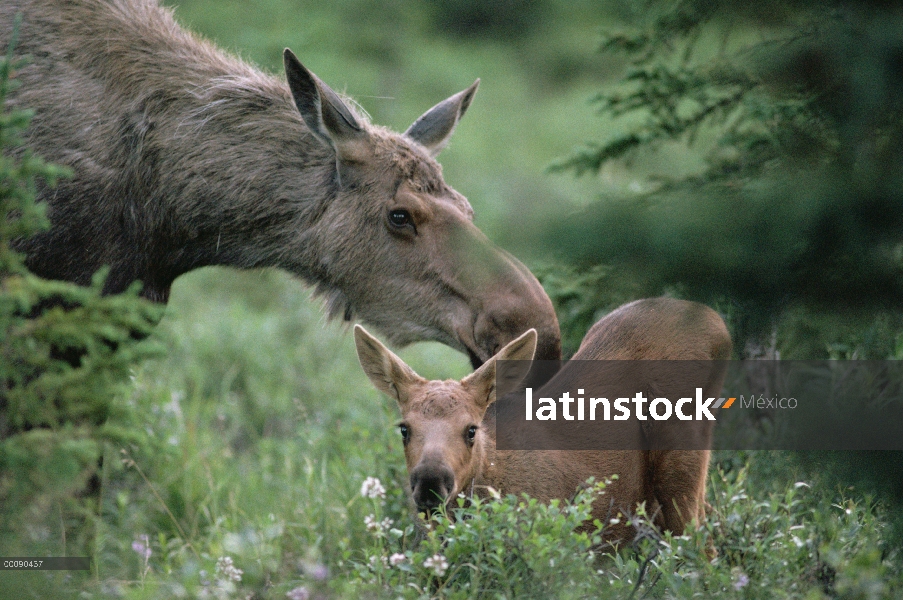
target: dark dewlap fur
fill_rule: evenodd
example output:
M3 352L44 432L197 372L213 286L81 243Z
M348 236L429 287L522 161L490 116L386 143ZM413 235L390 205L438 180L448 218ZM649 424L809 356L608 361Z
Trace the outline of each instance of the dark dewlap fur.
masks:
M176 276L206 265L285 268L313 285L326 300L330 316L357 317L384 332L396 344L435 339L467 353L476 365L530 327L539 330L539 358L557 359L560 355L560 334L552 305L539 283L519 261L492 245L473 224L473 212L466 199L446 184L435 159L473 99L478 83L429 109L402 135L368 123L286 49L286 81L261 72L180 28L157 0L8 0L0 3L0 45L8 45L16 13L23 14L16 54L29 60L15 75L21 84L10 98L13 106L35 110L25 146L47 161L68 166L75 175L54 189L40 188L38 198L47 202L51 230L17 244L27 255L27 266L40 276L86 284L103 265L111 267L104 291L114 294L141 280L145 297L165 303Z

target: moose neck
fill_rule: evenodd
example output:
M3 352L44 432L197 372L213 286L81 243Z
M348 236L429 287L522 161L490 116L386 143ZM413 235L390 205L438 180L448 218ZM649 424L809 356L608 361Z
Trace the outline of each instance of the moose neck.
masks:
M136 3L127 11L112 11L106 2L33 3L26 7L18 53L41 57L22 70L13 104L36 111L26 145L49 162L70 166L75 175L42 195L55 198L48 213L54 228L17 245L28 254L28 267L46 277L88 284L90 275L105 265L111 266L104 291L121 292L137 279L144 282L144 296L165 302L174 278L199 266L226 265L239 267L282 266L308 279L316 279L316 261L306 253L306 236L320 209L337 192L333 150L315 138L305 126L285 83L217 50L213 46L179 29L168 12L152 3ZM21 7L12 2L0 8L5 25Z
M182 148L177 155L180 164L173 164L170 169L184 174L180 180L157 182L160 199L167 199L177 215L167 263L173 265L176 275L201 266L220 265L248 268L273 265L285 268L313 282L321 278L319 263L313 255L313 227L324 208L338 193L335 154L307 131L282 86L261 79L259 87L243 87L241 83L224 82L218 90L208 90L209 101L174 129L168 143L180 144L178 128L197 129L197 150L188 156Z
M503 495L524 492L543 501L550 500L548 479L542 479L548 476L548 456L543 457L544 452L523 452L497 451L493 423L492 433L484 439L481 455L478 462L473 483L467 481L463 488L466 495L472 488L475 495L489 497L489 487ZM488 428L484 422L483 428L488 432Z
M281 266L310 281L318 280L317 261L311 256L309 238L318 214L337 191L335 156L307 131L282 87L262 78L252 87L247 82L225 81L206 88L198 105L187 107L175 118L148 102L131 131L147 130L140 142L133 144L131 159L120 179L124 188L133 186L135 181L148 181L147 189L141 190L145 203L137 211L142 226L149 230L136 232L136 239L150 239L142 254L132 256L126 262L135 266L136 272L120 274L126 279L144 279L147 293L166 295L173 280L179 275L199 267L217 265L250 268L262 266ZM156 174L152 181L143 180L133 171L145 169ZM126 203L135 193L123 188L122 198ZM114 271L112 285L129 284L117 281Z
M492 403L486 413L480 428L484 434L481 451L481 459L477 465L474 489L482 498L488 495L487 485L504 494L524 492L542 501L548 501L555 497L553 482L558 481L568 469L567 463L561 461L560 453L553 451L520 451L498 450L496 443L496 403ZM465 489L471 488L469 481ZM535 437L535 431L530 433Z

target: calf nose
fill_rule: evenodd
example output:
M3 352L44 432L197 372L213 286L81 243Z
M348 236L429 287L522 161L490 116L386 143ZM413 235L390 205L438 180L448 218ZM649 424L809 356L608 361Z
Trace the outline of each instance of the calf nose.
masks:
M454 489L454 475L450 469L443 465L424 465L415 468L411 475L411 482L412 496L419 511L429 512L442 505Z

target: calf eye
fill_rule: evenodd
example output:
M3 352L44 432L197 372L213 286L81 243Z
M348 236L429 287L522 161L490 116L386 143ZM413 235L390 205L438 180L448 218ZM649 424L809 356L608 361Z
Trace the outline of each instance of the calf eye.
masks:
M473 445L475 441L475 438L477 430L477 426L470 426L466 433L466 439L469 444Z
M404 444L406 445L409 441L410 434L409 429L406 425L400 425L399 428Z

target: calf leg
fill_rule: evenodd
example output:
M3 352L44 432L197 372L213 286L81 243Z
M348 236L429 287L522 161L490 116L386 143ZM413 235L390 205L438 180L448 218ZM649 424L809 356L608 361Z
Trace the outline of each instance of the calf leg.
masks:
M652 481L653 494L661 510L658 521L661 526L677 535L682 534L687 524L700 522L705 516L705 489L710 456L710 452L706 450L669 450L667 451L651 451Z

